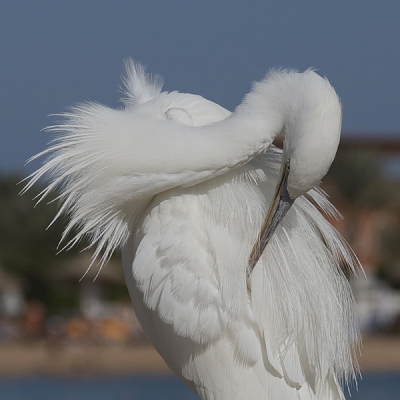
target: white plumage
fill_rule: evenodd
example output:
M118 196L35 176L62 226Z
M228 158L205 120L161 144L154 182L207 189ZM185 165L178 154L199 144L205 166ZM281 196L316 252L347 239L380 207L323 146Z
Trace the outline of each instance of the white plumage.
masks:
M77 232L68 247L87 237L105 263L115 249L122 248L123 264L127 285L138 317L147 335L172 370L204 399L272 399L331 400L344 398L338 381L354 377L356 369L353 359L354 346L358 339L356 307L350 287L340 267L343 263L353 268L358 263L344 241L318 210L336 216L335 210L316 186L328 170L338 146L341 122L341 107L335 92L328 82L313 72L273 71L257 83L233 113L199 96L174 92L161 92L162 78L147 76L141 66L128 61L123 109L117 111L95 103L82 104L63 116L65 121L47 129L58 133L50 148L37 156L49 154L47 161L31 178L25 190L45 174L51 181L41 197L60 187L61 212L71 216L66 232ZM286 164L288 173L286 185L292 206L275 230L264 252L254 259L255 268L247 275L249 257L275 193L275 189ZM270 144L282 130L286 133L283 153Z

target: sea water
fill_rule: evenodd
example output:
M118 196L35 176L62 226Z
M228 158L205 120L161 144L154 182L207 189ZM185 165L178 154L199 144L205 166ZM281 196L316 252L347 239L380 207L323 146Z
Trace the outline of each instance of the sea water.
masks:
M51 376L31 376L33 377L4 378L0 379L0 400L159 400L198 400L198 397L176 378L172 376L138 376L83 378L58 378ZM358 393L355 389L351 390L351 398L348 394L347 399L352 400L400 400L400 372L393 373L366 373L358 385Z

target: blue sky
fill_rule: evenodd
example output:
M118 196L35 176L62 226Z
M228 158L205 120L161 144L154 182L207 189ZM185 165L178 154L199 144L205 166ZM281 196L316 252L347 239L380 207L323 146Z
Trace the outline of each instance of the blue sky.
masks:
M53 122L47 115L60 112L81 101L92 100L114 107L120 107L118 87L124 59L131 57L146 64L149 72L157 72L165 78L165 89L199 94L232 110L249 90L252 81L260 79L270 67L317 68L320 74L327 76L341 97L344 107L343 132L367 131L372 132L400 132L400 2L380 0L290 1L167 0L113 0L23 1L3 1L0 8L0 172L19 171L25 174L37 167L38 162L23 168L25 160L43 149L50 136L40 130Z

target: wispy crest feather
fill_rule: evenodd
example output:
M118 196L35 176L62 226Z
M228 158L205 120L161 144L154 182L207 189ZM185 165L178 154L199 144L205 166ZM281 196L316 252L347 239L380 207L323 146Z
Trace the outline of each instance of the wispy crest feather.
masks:
M135 62L130 58L124 61L125 67L125 72L122 76L122 81L124 85L122 92L125 97L121 98L121 100L126 107L134 106L136 104L141 104L159 95L161 92L163 84L163 79L159 74L151 75L145 72L145 68L142 64Z

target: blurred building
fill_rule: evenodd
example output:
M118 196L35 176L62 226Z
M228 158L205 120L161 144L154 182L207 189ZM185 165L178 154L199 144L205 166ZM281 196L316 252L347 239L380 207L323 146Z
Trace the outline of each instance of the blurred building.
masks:
M126 301L110 301L106 295L106 291L113 287L126 289L122 267L119 261L111 260L99 271L99 259L92 260L93 253L89 250L81 253L58 266L56 278L76 288L79 293L79 313L73 317L64 322L66 337L75 340L92 340L113 343L124 343L133 339L144 339L143 331L136 317L128 296Z
M19 316L22 312L24 308L24 303L23 288L21 282L15 277L6 272L3 268L0 267L0 312L2 316L9 317L15 317Z
M121 286L125 286L125 282L121 265L115 261L111 260L99 271L99 259L92 260L93 253L87 250L69 259L57 267L57 279L75 286L79 291L79 304L80 310L83 316L91 319L104 315L109 305L104 295L104 289L113 285Z

